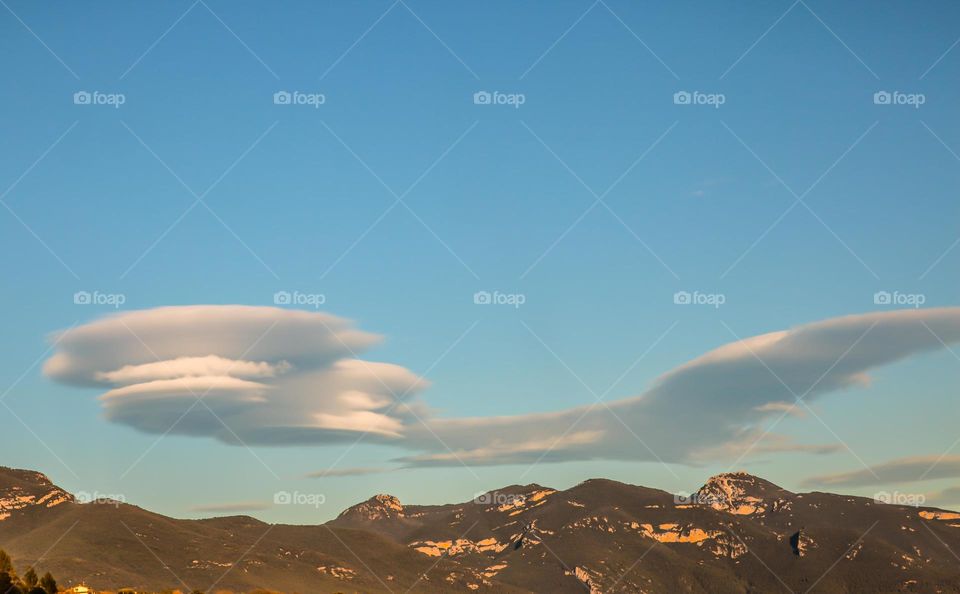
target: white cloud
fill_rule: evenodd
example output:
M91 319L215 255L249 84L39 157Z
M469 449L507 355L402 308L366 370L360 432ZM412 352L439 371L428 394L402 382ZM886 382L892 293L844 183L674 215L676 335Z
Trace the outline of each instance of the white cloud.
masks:
M44 371L57 380L76 385L99 386L110 383L104 374L117 373L130 366L152 365L162 361L165 368L185 366L181 359L215 357L237 362L266 362L291 366L298 369L316 369L364 351L380 341L380 336L356 330L350 321L325 313L236 305L199 305L195 306L167 307L116 314L58 334L57 352L44 364Z
M565 458L565 453L578 446L589 446L603 439L604 431L572 431L562 436L532 439L527 441L507 440L496 438L496 432L492 432L490 443L484 446L408 457L402 460L412 466L447 466L463 464L485 465L496 464L530 463L539 459L546 453L543 459L547 461Z
M216 355L209 355L204 357L179 357L175 359L135 365L127 365L112 371L98 372L94 375L95 379L121 385L158 379L165 379L196 376L224 376L253 378L274 377L290 370L292 366L284 360L274 364L263 361L259 362L227 359Z
M231 443L286 443L338 441L369 430L372 439L396 440L409 413L404 406L388 411L398 395L412 398L428 384L412 373L396 365L358 360L356 355L379 342L380 337L354 329L351 322L326 313L243 306L190 306L161 308L117 314L58 334L57 351L44 365L45 374L63 383L108 388L100 397L107 419L147 432L212 436Z
M870 467L848 472L820 475L804 479L803 484L809 486L870 486L891 483L905 483L947 478L960 478L960 455L945 455L941 456L927 455L895 459Z
M629 460L658 460L687 463L716 458L738 457L752 442L760 438L764 421L783 415L781 403L794 402L799 394L809 403L832 391L868 385L869 370L960 341L960 307L882 312L830 319L726 344L669 371L639 396L610 402L607 406L583 406L557 412L490 418L432 419L430 433L414 426L407 434L407 443L435 454L411 456L399 460L414 466L458 461L432 436L437 434L462 460L490 464L542 461L606 459ZM795 450L822 453L834 452L837 446L789 444L781 436L772 448L768 435L754 452ZM587 443L572 444L560 439L575 423L576 430L602 436ZM555 441L556 447L533 451L527 444Z
M186 306L117 314L65 332L44 368L49 376L66 383L107 389L101 397L108 419L148 432L163 433L176 422L175 433L216 437L229 443L266 444L316 444L353 440L368 432L370 440L394 444L411 452L397 461L410 466L524 463L591 459L650 460L685 463L735 457L757 439L756 453L786 452L829 453L837 444L796 444L781 435L763 435L764 423L781 415L799 394L809 403L831 391L868 386L870 370L960 341L960 308L916 309L840 317L731 342L670 370L639 395L592 407L586 405L554 412L478 418L437 418L416 398L428 383L402 366L360 360L357 355L378 342L379 336L356 330L349 321L325 313L242 306ZM402 403L395 406L395 395L403 395ZM203 406L196 405L197 395L203 395Z
M305 478L332 478L343 477L362 476L376 474L380 474L394 471L395 469L391 468L377 467L351 467L347 468L334 468L305 474Z
M755 408L756 411L761 412L779 412L785 414L802 418L807 416L802 404L794 402L772 402L766 403Z

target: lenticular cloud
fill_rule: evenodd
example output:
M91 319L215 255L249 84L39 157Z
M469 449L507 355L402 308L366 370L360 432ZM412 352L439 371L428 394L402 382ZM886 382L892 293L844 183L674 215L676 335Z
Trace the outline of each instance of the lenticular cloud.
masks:
M105 389L100 397L107 419L148 432L214 436L227 442L274 443L326 442L362 432L387 441L399 437L405 419L410 413L410 401L427 383L401 366L360 360L357 355L379 342L381 337L355 329L350 321L326 313L243 306L186 306L160 308L114 315L55 335L56 353L43 365L45 374L63 383Z
M690 463L711 459L737 459L744 451L826 453L837 450L836 444L795 444L787 436L771 434L765 424L792 411L798 397L807 403L835 391L867 386L871 370L960 341L960 308L919 309L879 312L823 320L722 345L665 373L637 396L550 412L475 418L440 418L429 415L417 397L428 382L401 366L362 360L358 355L379 342L381 337L355 329L350 321L326 313L243 306L183 306L117 314L55 335L56 351L43 367L46 374L62 383L101 388L100 400L108 419L150 433L173 433L213 437L229 443L270 444L328 443L359 438L400 446L410 453L397 461L408 466L490 465L601 459Z

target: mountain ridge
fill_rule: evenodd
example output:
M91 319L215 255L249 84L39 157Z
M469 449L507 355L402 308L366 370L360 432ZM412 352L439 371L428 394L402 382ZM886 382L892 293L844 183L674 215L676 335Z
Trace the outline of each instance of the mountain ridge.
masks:
M468 502L440 505L409 505L383 492L348 508L325 524L298 526L266 523L244 514L184 521L121 502L81 502L38 472L0 467L0 501L5 502L7 516L0 520L0 546L10 552L18 566L38 561L66 585L82 581L99 588L131 586L143 589L231 589L245 592L259 587L290 592L392 591L447 592L761 592L782 590L828 592L960 592L960 573L953 552L960 549L960 514L939 508L885 505L864 498L815 492L794 493L745 472L715 474L689 497L606 479L589 479L563 491L539 485L513 485L479 494Z

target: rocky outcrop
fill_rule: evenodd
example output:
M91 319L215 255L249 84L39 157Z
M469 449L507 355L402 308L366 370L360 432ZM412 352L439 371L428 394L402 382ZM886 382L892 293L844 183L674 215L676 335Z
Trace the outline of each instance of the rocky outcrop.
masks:
M924 519L931 520L938 520L942 521L949 520L956 520L960 519L960 513L955 512L933 511L924 510L919 512L919 516Z
M8 519L14 514L24 509L36 506L51 507L74 501L73 495L54 485L46 475L38 472L0 467L0 521Z
M368 521L373 521L385 519L393 519L405 517L405 511L403 506L397 497L387 494L377 494L366 501L348 508L339 514L338 519L360 519Z
M576 578L585 588L590 594L602 594L602 591L595 582L596 578L592 575L590 571L584 568L578 566L570 570L565 571L565 575L570 575Z
M794 554L799 557L802 557L807 554L810 549L816 546L812 538L802 529L789 536L789 542Z
M693 503L710 507L716 510L736 515L752 515L788 509L790 505L790 493L774 484L744 472L734 472L724 473L711 477L691 498Z

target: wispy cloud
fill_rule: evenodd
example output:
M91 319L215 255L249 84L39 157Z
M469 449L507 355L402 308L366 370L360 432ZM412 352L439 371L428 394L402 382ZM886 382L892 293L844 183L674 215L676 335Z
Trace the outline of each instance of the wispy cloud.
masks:
M397 468L369 467L349 467L351 468L333 469L309 473L304 477L309 478L329 478L357 476L379 474L395 471Z
M960 506L960 487L952 487L928 494L926 494L925 503L929 505L944 506L950 506L955 507Z
M900 458L873 466L869 470L865 469L847 472L812 476L803 481L804 486L871 486L888 483L904 483L947 478L960 478L960 455L948 455L942 456L931 455Z

